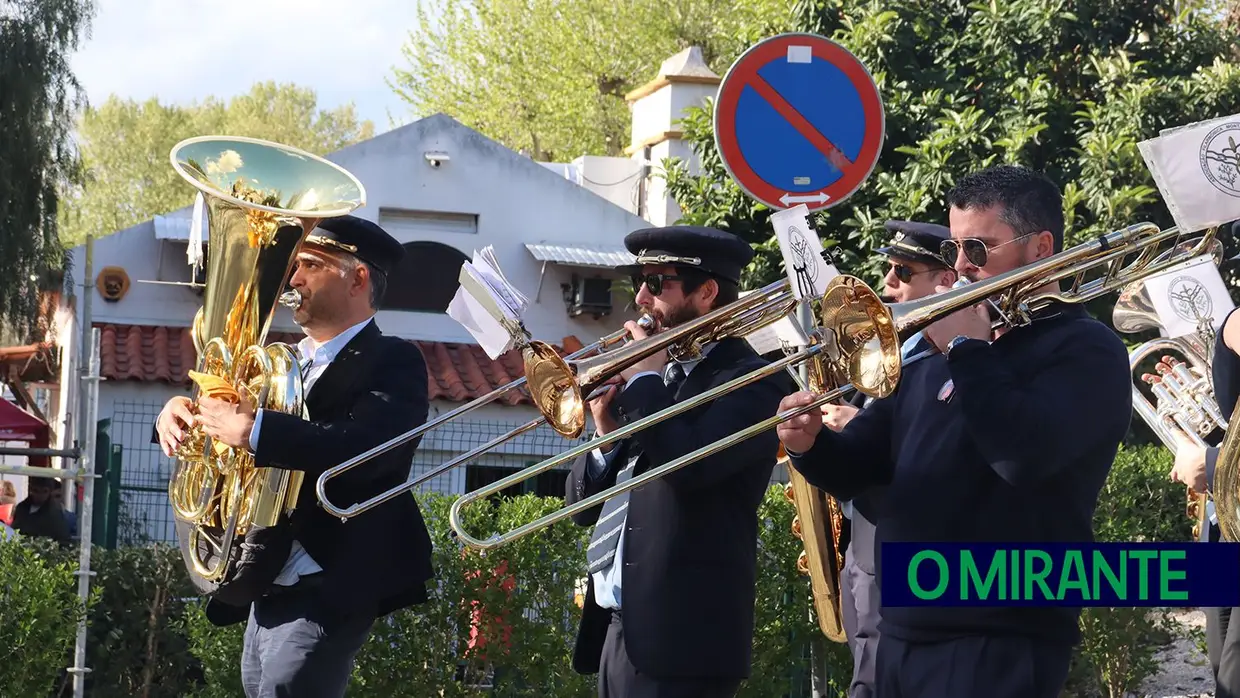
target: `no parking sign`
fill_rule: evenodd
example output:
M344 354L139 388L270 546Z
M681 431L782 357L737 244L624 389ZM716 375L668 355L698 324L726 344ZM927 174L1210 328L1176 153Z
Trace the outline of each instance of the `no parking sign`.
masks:
M865 66L843 47L819 35L795 33L776 36L752 46L734 62L720 85L715 107L715 138L721 158L730 175L749 196L777 211L803 204L812 212L839 204L856 191L872 173L882 149L886 120L878 89Z

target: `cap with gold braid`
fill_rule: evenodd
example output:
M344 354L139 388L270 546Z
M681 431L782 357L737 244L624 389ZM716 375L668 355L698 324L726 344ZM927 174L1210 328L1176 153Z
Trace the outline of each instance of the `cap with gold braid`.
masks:
M401 244L376 223L353 215L346 215L323 220L306 238L305 242L332 250L343 251L360 259L384 274L389 274L400 264L405 252Z

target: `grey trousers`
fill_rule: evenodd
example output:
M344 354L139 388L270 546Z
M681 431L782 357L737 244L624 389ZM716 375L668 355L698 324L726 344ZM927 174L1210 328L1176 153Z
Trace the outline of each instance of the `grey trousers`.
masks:
M880 618L881 598L875 575L868 573L856 564L853 548L851 544L846 551L841 583L841 602L843 614L843 621L854 663L853 677L848 690L848 698L874 698L875 692L877 655L880 637L878 627Z
M1206 608L1205 612L1207 619L1207 645L1210 662L1216 682L1215 693L1216 698L1240 698L1240 608Z
M245 632L241 674L246 698L338 698L344 695L349 682L356 654L367 638L374 621L372 617L329 619L322 614L315 587L302 589L295 588L275 596L265 597L253 604Z

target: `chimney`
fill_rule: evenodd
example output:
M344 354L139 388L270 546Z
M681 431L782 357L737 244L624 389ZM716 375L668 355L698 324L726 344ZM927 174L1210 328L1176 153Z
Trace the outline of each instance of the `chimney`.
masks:
M693 174L698 172L697 158L683 138L678 122L689 107L703 106L708 98L715 98L721 79L705 64L700 47L693 46L686 49L664 61L656 78L626 95L632 114L631 142L624 152L632 159L648 161L647 177L642 192L643 205L637 212L656 226L671 225L680 217L680 208L666 193L661 173L661 163L666 157L684 160Z

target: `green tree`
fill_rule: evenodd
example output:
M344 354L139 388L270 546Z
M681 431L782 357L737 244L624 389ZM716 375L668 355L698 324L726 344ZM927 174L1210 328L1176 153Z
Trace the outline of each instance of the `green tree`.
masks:
M249 93L224 101L212 96L187 106L162 104L153 98L143 103L111 97L102 106L85 110L78 125L83 161L87 171L86 184L69 194L62 212L63 241L70 246L82 243L88 230L99 237L192 203L195 192L178 177L167 160L171 147L184 138L208 134L252 137L270 140L322 155L374 136L373 123L359 120L352 104L330 110L319 109L315 92L309 88L265 82L254 85Z
M832 38L861 58L881 91L887 117L884 150L870 180L847 201L813 217L825 247L835 250L840 267L878 284L879 261L871 252L885 236L884 220L910 218L946 222L944 194L961 174L1000 162L1025 164L1048 173L1063 188L1070 243L1142 220L1172 223L1136 145L1167 128L1240 111L1240 69L1228 59L1238 37L1209 10L1176 7L1174 0L1134 3L1005 0L968 4L949 0L823 1L802 3L802 29ZM747 272L750 286L779 278L782 268L767 219L770 211L746 197L728 177L714 147L710 109L695 110L683 126L702 162L701 175L693 176L684 162L665 162L670 190L688 221L728 227L762 247L762 253Z
M661 61L689 46L699 46L709 67L721 74L744 47L761 37L790 28L794 17L782 0L625 0L579 0L570 4L553 0L440 0L431 5L419 0L419 27L411 33L403 51L408 66L395 69L390 84L420 118L441 111L513 149L526 151L538 160L570 159L582 155L620 155L629 142L630 115L624 94L654 78Z
M95 10L93 0L3 0L0 4L0 231L0 325L14 332L16 341L24 341L35 323L39 305L39 292L64 264L65 252L58 239L57 210L61 185L78 180L79 163L70 141L74 113L81 100L80 89L67 60L87 32Z

